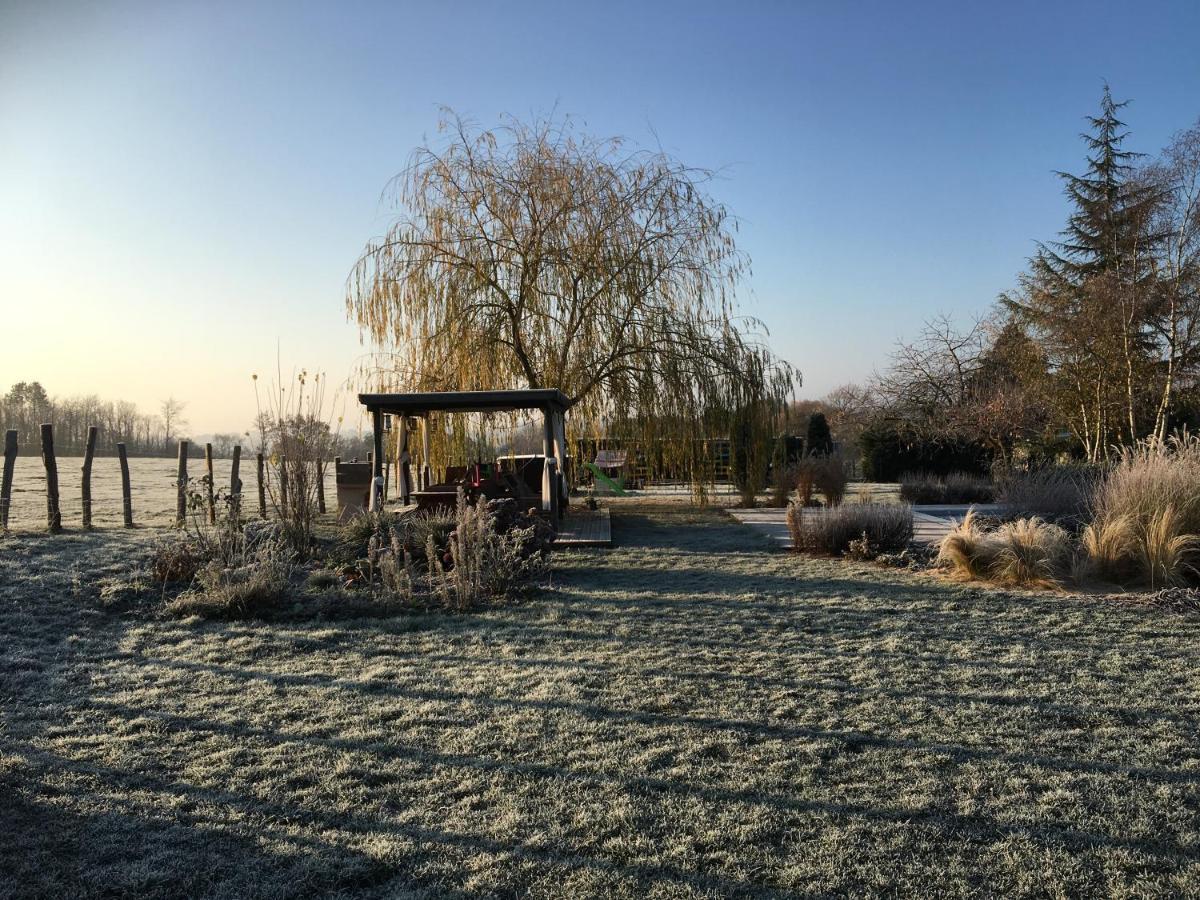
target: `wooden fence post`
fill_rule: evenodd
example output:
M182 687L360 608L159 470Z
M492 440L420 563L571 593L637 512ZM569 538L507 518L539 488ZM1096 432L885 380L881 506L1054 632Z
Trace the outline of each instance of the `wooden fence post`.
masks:
M233 519L236 523L240 515L241 489L240 472L241 447L237 444L233 449L230 486L230 503Z
M7 430L5 437L3 472L2 481L0 481L0 530L7 530L11 498L13 474L18 451L18 432L14 430Z
M180 440L178 446L177 471L177 496L176 527L182 527L186 524L187 504L187 484L188 480L187 469L187 460L189 443L185 440Z
M48 530L55 534L61 532L61 511L59 499L59 487L57 465L54 449L53 425L45 422L41 427L41 441L43 462L46 470L47 516Z
M266 519L267 515L266 494L264 456L260 451L257 456L258 501L260 518Z
M131 494L130 478L126 446L125 442L120 442L116 445L119 460L122 484L122 498L124 527L130 528L134 527Z
M207 481L206 495L208 519L210 525L215 525L216 521L216 514L214 492L214 478L213 447L211 443L205 443L205 457Z
M83 528L91 528L91 457L96 455L96 425L88 425L88 443L83 450L83 482L80 486L83 502Z
M317 468L317 493L318 513L322 514L326 513L326 505L324 485L324 480L326 465L323 459L318 459L316 466Z
M288 493L289 487L287 469L287 458L279 456L279 512L282 518L286 519L288 515Z

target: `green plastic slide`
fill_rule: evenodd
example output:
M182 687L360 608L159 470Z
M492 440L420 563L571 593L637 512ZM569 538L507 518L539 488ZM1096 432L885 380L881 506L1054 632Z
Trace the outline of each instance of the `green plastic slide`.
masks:
M606 475L593 463L584 463L585 468L592 472L598 485L604 485L616 495L625 496L626 492L624 489L624 478L613 479Z

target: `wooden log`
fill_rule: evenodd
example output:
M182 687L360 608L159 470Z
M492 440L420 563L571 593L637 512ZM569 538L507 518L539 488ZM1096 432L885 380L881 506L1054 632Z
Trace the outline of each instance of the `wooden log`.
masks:
M189 442L185 440L180 440L178 445L177 468L177 494L176 527L182 527L186 524L187 504L187 484L188 480L187 469L187 461Z
M54 448L53 425L45 422L41 427L41 442L43 462L46 470L47 516L48 530L52 533L58 533L62 531L61 518L61 511L59 499L59 486L57 465Z
M260 518L266 519L267 515L266 494L265 474L264 455L260 451L257 455L258 502Z
M0 480L0 530L7 530L10 510L13 474L18 451L18 432L14 430L7 430L5 437L3 472L2 480Z
M81 471L82 475L81 486L82 514L82 525L84 529L92 529L92 507L91 476L94 453L98 430L96 426L89 426L87 434L84 459Z
M206 489L206 496L208 520L210 524L216 524L216 515L214 489L214 472L213 447L211 443L205 443L205 453L206 475L207 480Z
M230 510L234 523L238 521L240 514L241 492L242 484L240 478L241 447L237 444L233 449L230 483Z
M131 494L130 478L126 445L123 441L116 445L119 460L122 483L122 498L124 527L130 528L134 527Z

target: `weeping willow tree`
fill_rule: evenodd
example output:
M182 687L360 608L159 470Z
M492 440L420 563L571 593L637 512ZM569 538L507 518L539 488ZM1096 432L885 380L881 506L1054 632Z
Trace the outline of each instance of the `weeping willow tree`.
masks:
M459 390L557 387L571 399L571 435L653 440L696 480L703 481L706 438L729 436L735 419L754 422L753 440L772 425L799 377L791 367L773 358L759 336L762 324L737 314L735 291L750 265L735 243L736 224L727 209L706 193L712 172L686 166L664 153L627 148L621 139L601 140L579 133L569 119L511 120L485 131L449 113L441 121L442 142L419 147L385 192L398 214L384 236L368 244L348 280L347 312L365 337L389 354L387 372L371 379L394 390Z

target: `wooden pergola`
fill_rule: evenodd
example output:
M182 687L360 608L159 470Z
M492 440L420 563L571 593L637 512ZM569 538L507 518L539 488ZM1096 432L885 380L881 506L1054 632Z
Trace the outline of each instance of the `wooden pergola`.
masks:
M571 403L559 389L518 389L514 390L401 393L359 393L359 400L372 415L374 449L370 509L378 510L382 503L384 444L383 415L398 416L400 423L400 453L403 458L408 452L408 418L421 418L423 448L421 482L427 487L430 482L429 415L442 412L465 413L506 412L524 410L540 410L543 415L543 454L546 458L542 482L542 507L557 522L565 505L567 486L562 472L566 457L565 434L565 415ZM411 491L406 468L401 464L400 487L402 501L406 504L410 501Z

